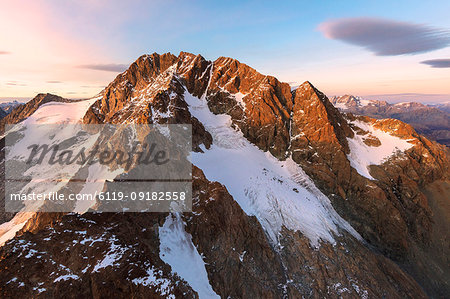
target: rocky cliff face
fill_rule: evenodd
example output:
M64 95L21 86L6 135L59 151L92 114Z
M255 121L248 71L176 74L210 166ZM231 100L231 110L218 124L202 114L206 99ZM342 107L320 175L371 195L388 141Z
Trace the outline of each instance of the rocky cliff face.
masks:
M450 290L445 275L430 275L437 269L426 264L436 246L442 246L442 239L435 237L433 211L428 202L427 186L437 180L448 180L449 159L445 148L416 133L412 127L396 120L380 120L340 113L325 96L307 81L291 93L289 85L264 75L234 59L221 57L211 63L201 56L182 52L179 56L154 54L142 56L108 86L83 116L84 123L191 123L193 128L194 166L193 174L194 212L181 215L153 214L101 214L34 216L19 235L0 249L2 291L5 296L39 294L53 296L71 295L82 288L85 296L100 297L118 290L124 296L165 296L172 293L175 297L207 296L280 298L315 297L426 297L418 283L430 294L437 296ZM183 273L170 251L191 252L199 262L191 267L197 272ZM216 174L211 164L223 165L216 159L229 159L237 163L227 177L225 166ZM43 280L22 271L28 265L42 269L48 278ZM448 195L445 190L440 201L433 198L433 204L448 204ZM444 265L446 248L433 265ZM82 255L57 256L62 251L78 252ZM233 170L236 177L244 177L248 182L233 181ZM18 114L17 119L25 118L26 112ZM201 277L200 282L191 280L194 276ZM105 252L112 257L105 263ZM184 243L181 249L173 244Z

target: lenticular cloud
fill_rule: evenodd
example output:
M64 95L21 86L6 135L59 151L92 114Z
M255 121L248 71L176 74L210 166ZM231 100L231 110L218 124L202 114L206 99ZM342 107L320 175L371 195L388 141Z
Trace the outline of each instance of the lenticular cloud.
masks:
M433 59L431 60L426 60L420 63L428 65L434 68L450 68L450 59Z
M373 18L347 18L329 21L320 24L318 28L327 38L339 40L354 45L363 47L377 55L382 56L388 56L410 54L417 54L447 47L450 43L450 31L431 27L426 25Z
M118 72L122 72L126 70L128 66L129 65L123 64L118 64L113 63L109 64L89 64L77 66L80 68L96 70L103 71Z

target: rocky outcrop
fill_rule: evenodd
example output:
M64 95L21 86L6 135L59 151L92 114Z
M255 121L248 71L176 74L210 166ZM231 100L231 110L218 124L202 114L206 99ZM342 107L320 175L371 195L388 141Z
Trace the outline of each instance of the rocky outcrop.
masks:
M270 152L278 158L285 158L288 145L290 112L292 108L290 89L288 84L280 82L272 76L264 76L248 66L231 58L219 57L213 64L213 69L206 96L210 110L214 113L225 113L230 115L233 121L250 141L262 149Z
M88 124L111 123L115 124L126 123L151 124L155 123L166 124L188 123L192 125L193 139L194 148L199 150L199 144L204 144L208 149L212 142L211 136L197 119L191 116L184 98L185 89L182 83L186 82L175 73L176 61L176 56L169 54L160 55L156 54L141 56L137 61L133 63L127 71L120 75L102 92L103 96L90 107L84 117L83 122ZM178 63L182 70L186 68L182 63ZM196 65L195 61L191 60L192 65ZM193 74L188 69L186 74ZM196 85L192 82L194 90Z
M353 132L340 113L329 103L324 94L320 93L311 83L305 82L296 89L293 94L294 107L292 115L290 149L293 160L300 164L306 171L314 174L318 182L316 183L323 189L333 190L333 193L337 194L345 198L345 191L341 183L350 181L351 168L345 156L350 152L346 137L353 137Z
M21 103L16 100L9 102L4 102L0 103L0 120L7 116L10 113L17 107L21 105L23 105L23 103Z
M165 72L176 60L176 56L169 53L161 55L155 54L142 56L130 66L128 70L116 77L114 81L109 84L102 92L102 96L88 111L84 119L85 123L109 123L117 112L127 108L130 113L132 112L132 98L135 93L141 93L143 89L147 88L151 92L157 92L158 87L163 87L171 82L167 82L169 76L162 78L158 81L155 80L160 74ZM150 98L150 95L144 94L141 96ZM149 117L146 113L144 117Z
M341 147L345 153L349 152L348 144L346 138L353 138L353 132L338 110L330 103L324 94L319 91L309 82L305 82L296 89L293 93L293 99L294 105L293 110L291 134L294 138L294 142L298 139L306 139L310 142L316 144L313 146L324 146L328 144ZM313 120L313 122L308 122Z

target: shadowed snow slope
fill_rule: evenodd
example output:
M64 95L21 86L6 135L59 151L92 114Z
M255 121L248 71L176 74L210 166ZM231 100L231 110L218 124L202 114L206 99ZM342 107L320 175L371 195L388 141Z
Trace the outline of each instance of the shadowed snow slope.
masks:
M159 228L160 244L160 258L172 267L172 272L176 272L179 276L189 283L190 286L199 294L199 298L220 298L213 290L209 282L208 275L205 268L205 264L201 256L192 242L192 236L185 231L183 221L179 213L167 216L163 226Z

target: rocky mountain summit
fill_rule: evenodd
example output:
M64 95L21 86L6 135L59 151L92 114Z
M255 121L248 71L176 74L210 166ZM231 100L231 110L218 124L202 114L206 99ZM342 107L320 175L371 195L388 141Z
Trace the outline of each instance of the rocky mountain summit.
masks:
M380 119L341 113L327 97L308 81L294 90L274 77L264 75L235 59L222 57L210 62L200 55L182 52L177 56L170 53L142 55L124 72L120 74L95 98L73 103L48 95L41 95L11 113L3 123L17 123L27 119L44 122L60 120L93 124L169 124L186 123L192 125L193 213L54 213L18 213L5 219L0 226L0 240L5 244L0 249L0 292L3 296L68 297L82 296L100 298L112 295L117 297L224 298L298 298L303 297L420 298L444 296L450 292L448 262L449 193L449 154L447 148L417 133L413 127L395 119Z
M432 140L448 146L450 145L450 115L448 109L448 105L427 105L416 102L406 102L394 104L387 103L386 101L370 100L366 100L350 95L332 97L331 101L337 108L344 112L350 112L356 114L368 116L379 119L388 118L392 118L397 119L412 125L417 132Z

